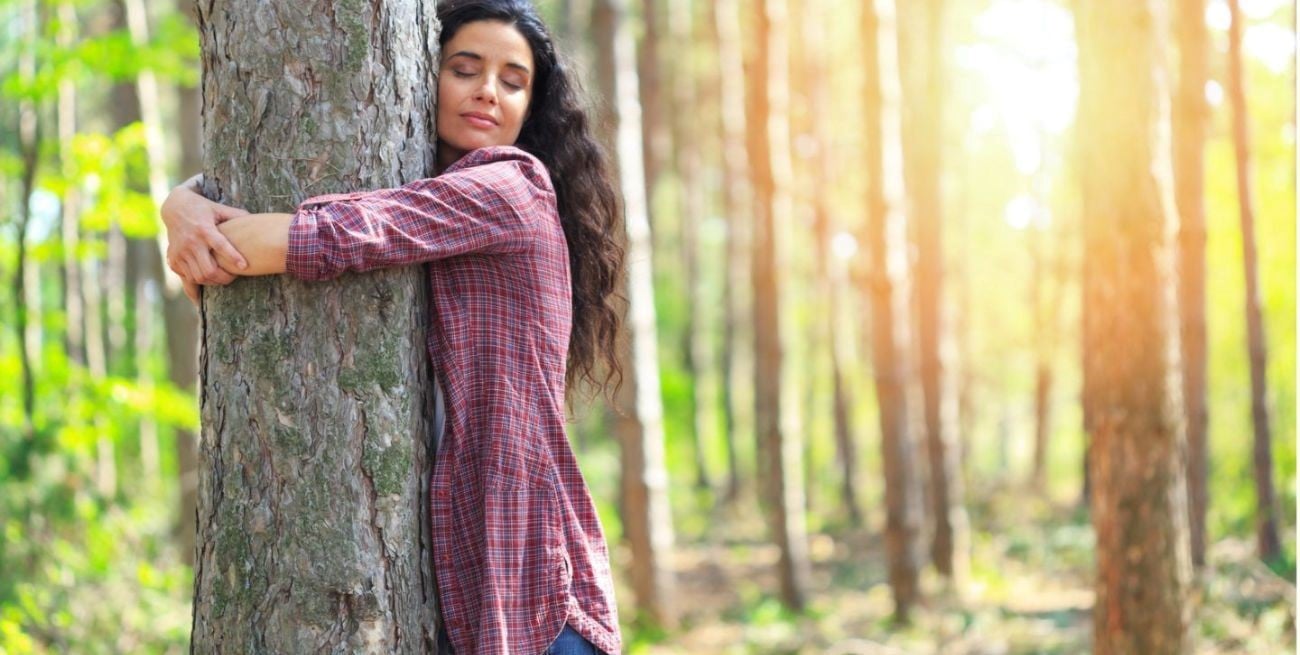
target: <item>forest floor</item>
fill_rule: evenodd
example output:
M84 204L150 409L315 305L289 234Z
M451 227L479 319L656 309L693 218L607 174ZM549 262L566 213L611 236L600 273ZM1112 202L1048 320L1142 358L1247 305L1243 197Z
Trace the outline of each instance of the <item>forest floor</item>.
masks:
M952 588L927 567L921 579L925 600L908 627L895 627L889 618L892 607L881 535L858 529L811 535L809 543L813 569L806 613L790 613L775 599L777 549L767 543L759 520L718 510L707 534L729 536L702 542L679 538L675 558L680 629L667 634L650 630L629 632L629 654L731 653L868 655L921 654L981 655L1084 654L1091 652L1093 533L1086 514L1074 507L1052 506L1024 490L995 493L989 503L971 508L972 539L969 572L960 591ZM1253 541L1226 539L1211 545L1208 565L1193 596L1193 630L1197 653L1269 655L1295 652L1295 586L1253 557ZM631 589L619 588L620 599L631 599ZM868 526L884 523L868 516Z

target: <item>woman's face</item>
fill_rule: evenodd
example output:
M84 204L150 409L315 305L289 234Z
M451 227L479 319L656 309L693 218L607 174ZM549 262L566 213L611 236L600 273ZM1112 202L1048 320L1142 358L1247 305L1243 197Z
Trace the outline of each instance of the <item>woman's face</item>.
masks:
M438 89L437 130L441 146L438 157L441 169L472 150L489 146L515 144L527 114L532 92L534 62L528 42L514 26L498 21L484 20L464 24L443 47Z

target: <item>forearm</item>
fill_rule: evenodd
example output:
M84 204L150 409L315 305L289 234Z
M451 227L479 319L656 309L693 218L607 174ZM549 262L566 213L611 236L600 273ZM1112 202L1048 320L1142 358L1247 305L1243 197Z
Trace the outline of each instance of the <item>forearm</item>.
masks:
M285 272L289 229L293 215L285 213L267 213L242 216L228 220L218 225L219 229L248 262L248 268L241 270L231 268L232 262L227 261L218 254L218 262L229 272L246 276L280 274Z

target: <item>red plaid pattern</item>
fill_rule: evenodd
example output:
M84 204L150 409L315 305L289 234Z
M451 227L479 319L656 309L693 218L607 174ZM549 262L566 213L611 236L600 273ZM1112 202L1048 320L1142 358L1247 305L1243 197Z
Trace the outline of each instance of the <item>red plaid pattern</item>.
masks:
M300 205L290 226L287 272L304 279L320 281L343 273L427 262L432 304L428 349L446 400L446 428L430 481L433 548L441 612L457 654L541 654L568 623L598 648L612 655L622 650L607 547L593 503L567 439L564 406L565 375L571 316L568 252L548 171L536 158L514 147L493 147L471 151L436 178L424 179L393 189L313 197Z

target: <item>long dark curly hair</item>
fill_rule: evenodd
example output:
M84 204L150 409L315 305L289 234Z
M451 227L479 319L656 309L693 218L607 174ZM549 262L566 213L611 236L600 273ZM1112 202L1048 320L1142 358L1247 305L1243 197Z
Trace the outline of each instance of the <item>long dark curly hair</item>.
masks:
M552 37L529 0L443 0L436 11L441 24L440 45L444 45L466 24L487 19L513 25L529 43L534 60L533 94L528 114L515 145L538 158L547 168L557 195L558 212L567 241L571 276L572 319L565 385L570 389L583 380L607 392L621 382L622 371L616 354L620 319L614 305L621 277L624 253L618 197L613 186L608 158L595 136L582 102L583 96L579 84L555 50Z

